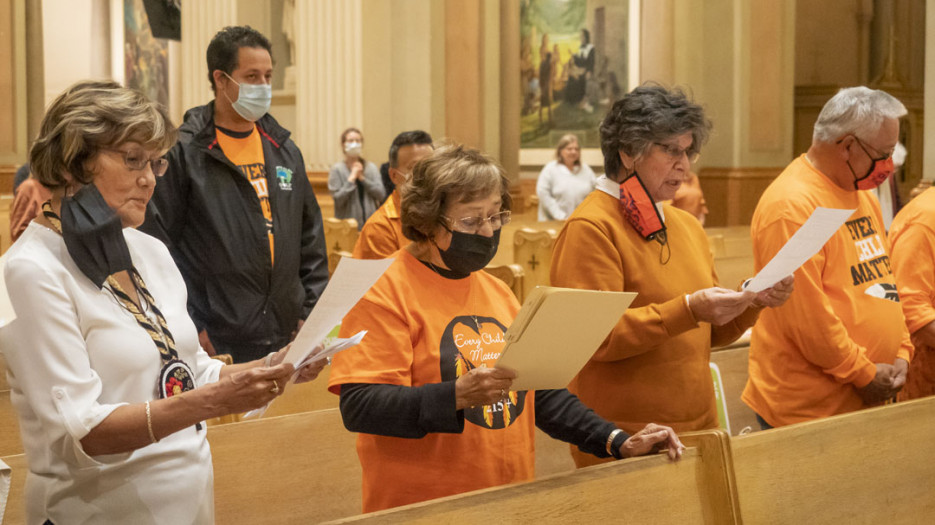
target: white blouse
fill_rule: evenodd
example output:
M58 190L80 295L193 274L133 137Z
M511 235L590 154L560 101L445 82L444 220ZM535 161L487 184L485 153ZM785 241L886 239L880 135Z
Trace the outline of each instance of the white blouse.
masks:
M157 399L157 378L162 367L161 356L149 335L106 289L100 290L75 266L60 235L33 222L9 251L3 272L17 319L0 330L0 347L7 361L12 403L18 413L29 470L26 482L27 522L40 523L49 518L53 523L213 523L213 470L204 425L199 432L192 426L166 437L159 442L128 453L90 457L83 450L79 441L119 406ZM222 363L209 357L199 346L196 330L187 312L187 288L166 247L156 239L134 229L123 230L133 262L164 315L176 342L178 354L194 371L196 387L218 380Z
M595 187L596 183L596 176L589 166L582 162L572 171L564 164L557 160L553 160L544 166L538 178L537 185L537 193L539 198L538 217L539 221L558 220L565 220L574 210Z

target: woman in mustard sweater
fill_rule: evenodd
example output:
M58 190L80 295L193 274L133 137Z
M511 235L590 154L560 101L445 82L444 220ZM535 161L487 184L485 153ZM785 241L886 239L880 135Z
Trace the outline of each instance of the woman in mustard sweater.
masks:
M599 127L606 175L599 178L597 187L569 217L555 244L550 280L554 286L601 290L639 292L634 303L568 388L587 405L629 433L639 429L652 420L671 426L678 432L717 427L715 398L708 364L711 346L731 343L755 322L760 308L782 305L793 289L792 277L759 294L720 288L705 232L696 218L683 211L661 203L672 198L688 174L712 126L700 106L689 100L681 91L642 85L616 102ZM602 461L573 450L572 454L579 468Z

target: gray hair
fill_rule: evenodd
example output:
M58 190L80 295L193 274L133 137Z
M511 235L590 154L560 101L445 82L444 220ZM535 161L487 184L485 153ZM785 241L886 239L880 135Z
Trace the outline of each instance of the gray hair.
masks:
M633 158L641 157L656 143L690 132L693 140L688 152L689 156L698 152L707 139L712 126L711 121L707 119L701 106L694 103L679 87L670 90L659 85L645 84L634 89L615 102L603 120L599 128L605 171L610 177L616 177L623 166L618 152L622 151Z
M897 119L908 114L905 106L897 99L884 91L871 89L864 86L843 88L826 103L818 117L813 129L813 141L829 143L834 142L844 135L852 134L860 138L867 138L877 132L886 118Z

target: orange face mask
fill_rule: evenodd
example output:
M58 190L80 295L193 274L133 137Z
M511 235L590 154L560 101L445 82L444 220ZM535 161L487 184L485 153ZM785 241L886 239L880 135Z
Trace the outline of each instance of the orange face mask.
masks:
M620 202L627 220L632 227L646 240L656 240L662 244L666 242L666 229L655 203L635 171L620 184Z

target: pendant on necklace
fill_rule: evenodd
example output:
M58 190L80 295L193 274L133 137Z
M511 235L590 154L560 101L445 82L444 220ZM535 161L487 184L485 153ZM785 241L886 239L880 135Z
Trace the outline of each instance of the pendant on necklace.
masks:
M477 318L475 315L471 315L472 320L473 319L477 332L479 333L480 331L479 323Z

